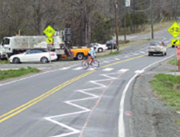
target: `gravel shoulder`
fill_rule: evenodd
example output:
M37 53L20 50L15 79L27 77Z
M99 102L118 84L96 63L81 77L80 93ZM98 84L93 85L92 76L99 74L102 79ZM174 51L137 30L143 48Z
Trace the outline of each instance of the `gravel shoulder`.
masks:
M132 137L180 137L180 127L175 123L175 119L179 118L180 120L180 114L179 114L174 111L168 109L171 107L167 106L166 107L166 103L159 100L153 95L153 91L150 82L153 78L155 74L162 73L170 73L172 69L173 70L177 70L177 67L174 66L167 63L169 61L168 60L158 64L158 65L147 72L136 78L136 79L133 86L131 100L131 106L132 116L131 120L132 134L131 132Z

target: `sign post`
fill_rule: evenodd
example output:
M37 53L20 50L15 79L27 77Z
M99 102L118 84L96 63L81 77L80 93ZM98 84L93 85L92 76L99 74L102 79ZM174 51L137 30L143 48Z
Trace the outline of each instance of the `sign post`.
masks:
M54 35L55 31L50 25L43 31L46 36L47 36L46 41L48 43L53 43L53 38L50 38ZM49 53L50 62L51 64L51 57L50 52L48 49Z
M168 31L175 39L171 39L171 44L175 46L175 47L178 45L180 45L180 40L178 39L176 39L180 34L180 27L178 23L176 22L175 22L171 25L170 29L169 27L167 31ZM180 50L180 46L178 46L179 48L178 47L176 51L178 62L178 70L180 70ZM176 62L176 57L175 59L175 64Z

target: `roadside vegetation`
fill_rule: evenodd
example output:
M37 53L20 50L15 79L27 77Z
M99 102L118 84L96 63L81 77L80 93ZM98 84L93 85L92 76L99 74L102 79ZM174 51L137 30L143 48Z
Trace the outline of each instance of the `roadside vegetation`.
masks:
M28 69L24 68L19 68L21 69L14 70L10 69L12 70L0 70L0 80L4 80L5 79L17 77L31 73L35 72L39 72L40 71L36 68L26 68Z
M172 110L179 111L180 111L180 80L180 76L176 76L169 74L157 74L151 82L155 96L156 96L161 100L166 102L168 106L170 106ZM180 127L180 119L177 119L176 121Z
M176 75L166 74L157 74L159 75L155 75L154 79L151 81L152 87L153 85L154 94L161 100L166 102L168 106L170 106L172 110L179 111L180 111L180 76ZM174 65L178 66L178 60L174 58L167 63ZM175 119L176 123L180 126L180 119ZM174 71L180 71L178 70L171 70Z
M0 64L6 64L10 62L7 60L0 60Z
M170 64L178 66L178 60L174 58L175 59L170 60L169 62Z
M125 9L125 4L124 0L118 0L122 7L118 8L116 13L114 10L114 1L110 0L84 0L73 2L75 1L63 0L54 0L48 1L38 0L35 4L33 0L18 0L18 2L9 0L1 0L0 3L3 6L0 10L0 36L1 40L4 36L10 36L18 34L23 35L43 35L43 30L50 24L54 29L61 30L68 27L72 28L73 36L73 43L76 45L84 45L91 42L96 42L103 43L111 39L115 32L116 26L116 19L114 15L117 13L118 17L117 19L118 25L119 34L122 35L126 32L127 35L131 34L140 33L146 30L146 32L150 32L151 28L151 16L149 8L151 3L147 2L147 0L134 0L128 8L128 13ZM152 13L153 21L155 25L163 22L169 21L173 21L178 19L180 10L179 1L177 0L169 2L169 0L157 0L153 2L153 9ZM153 29L160 29L164 25L159 25L159 27ZM6 13L6 16L3 14Z

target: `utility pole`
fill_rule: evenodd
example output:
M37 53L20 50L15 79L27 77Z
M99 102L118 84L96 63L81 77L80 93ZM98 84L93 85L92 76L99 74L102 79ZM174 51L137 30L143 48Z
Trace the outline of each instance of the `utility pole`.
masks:
M117 47L117 51L119 51L119 47L118 34L118 26L117 13L117 7L118 9L117 1L115 0L114 3L115 14L116 28L116 41Z
M127 17L126 12L126 6L125 8L125 12L124 25L124 44L126 44L126 15Z
M153 13L152 0L150 0L151 13L151 39L154 39L154 35L153 24Z

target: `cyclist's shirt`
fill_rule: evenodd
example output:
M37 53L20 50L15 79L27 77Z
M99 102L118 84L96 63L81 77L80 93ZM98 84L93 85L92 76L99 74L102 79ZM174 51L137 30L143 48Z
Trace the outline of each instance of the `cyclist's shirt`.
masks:
M96 56L94 48L91 48L91 49L88 53L94 58Z

